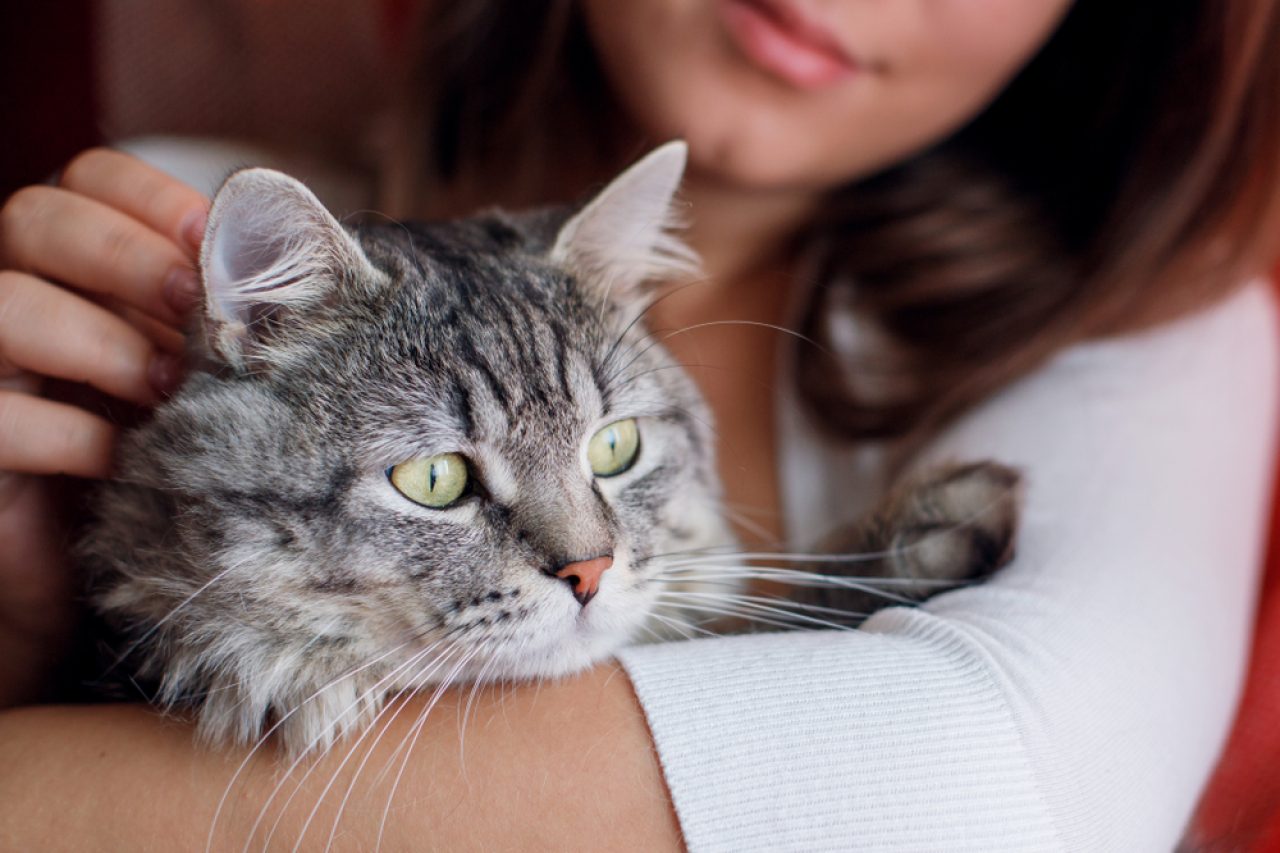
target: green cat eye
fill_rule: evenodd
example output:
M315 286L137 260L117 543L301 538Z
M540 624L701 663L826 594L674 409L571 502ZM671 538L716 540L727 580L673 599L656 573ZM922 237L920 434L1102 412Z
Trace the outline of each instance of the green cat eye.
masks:
M587 448L587 456L592 472L599 477L611 477L622 473L632 467L638 455L640 442L638 427L634 419L625 419L611 424L601 429L591 438Z
M447 453L427 458L411 460L392 467L388 471L388 477L393 486L407 498L421 505L436 509L443 509L451 506L467 493L469 481L468 465L464 457L456 453Z

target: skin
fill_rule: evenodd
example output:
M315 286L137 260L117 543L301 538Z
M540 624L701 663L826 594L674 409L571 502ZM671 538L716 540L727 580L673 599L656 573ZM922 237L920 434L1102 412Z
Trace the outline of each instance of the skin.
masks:
M809 2L802 7L858 55L859 73L829 89L797 90L753 64L729 39L710 0L585 1L588 25L616 94L645 139L684 136L691 144L692 168L684 192L695 215L688 237L705 260L707 282L673 293L650 315L653 327L674 329L726 319L783 324L794 261L785 248L826 191L908 156L945 136L986 104L1046 39L1069 5L1068 0L920 0L914 3ZM0 542L0 708L38 699L74 621L54 473L95 478L108 474L116 428L98 413L37 393L55 378L137 405L151 405L180 380L177 326L199 299L192 268L209 202L199 193L124 155L98 150L81 155L64 170L58 186L21 189L0 208ZM478 693L472 700L464 750L456 720L469 698L464 691L446 692L416 744L386 829L391 850L427 842L442 849L512 846L513 840L559 847L679 849L679 832L643 716L624 673L611 664L559 682ZM0 715L0 846L15 849L138 848L173 849L203 835L243 751L212 752L194 745L185 722L160 720L141 707L28 707ZM692 368L720 423L722 471L731 506L751 521L739 529L748 542L768 542L779 534L773 419L769 417L778 336L755 327L713 326L669 339L674 355ZM218 831L242 842L278 776L269 747L250 761ZM364 780L342 819L346 842L377 837L386 788ZM418 697L397 718L369 764L381 768L425 700ZM314 803L344 751L340 746L309 779L294 803ZM285 810L277 840L295 840L310 807Z

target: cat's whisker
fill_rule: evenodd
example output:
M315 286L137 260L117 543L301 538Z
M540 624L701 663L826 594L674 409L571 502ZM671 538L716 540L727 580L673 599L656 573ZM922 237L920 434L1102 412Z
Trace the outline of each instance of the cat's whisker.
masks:
M705 283L710 279L706 276L700 276L676 286L667 288L664 292L649 300L641 310L631 319L617 336L602 360L602 364L607 373L614 355L630 333L652 309L667 299L690 287ZM601 300L601 319L609 304L609 300ZM650 334L646 331L643 337L648 338Z
M731 606L722 606L718 607L695 602L679 601L666 602L666 606L695 611L721 617L726 617L764 624L783 629L792 629L796 627L794 622L774 620Z
M739 546L735 544L722 544L724 545L706 546L651 554L638 561L636 565L645 565L654 561L689 557L722 555L726 557L732 557L737 555Z
M395 703L389 701L381 707L369 724L365 726L348 749L346 755L334 770L329 781L320 792L299 833L294 849L298 850L311 824L332 787L337 781L342 771L369 734L373 731L378 722ZM443 657L434 657L428 667L436 666L447 657L451 650L446 648ZM358 768L347 789L348 796L360 775ZM319 764L312 765L299 783L299 791L302 783ZM421 661L426 655L420 653L414 661L415 664ZM384 725L384 730L395 717L394 712ZM268 835L267 844L275 830L275 825ZM428 647L427 653L444 641L442 640L434 646ZM335 827L341 815L340 811L335 817ZM289 800L282 809L282 814L288 808ZM370 754L377 738L370 745ZM347 802L344 795L343 806Z
M810 627L818 627L844 631L851 630L855 627L847 622L843 623L824 619L791 609L750 596L735 596L726 601L732 606L750 613L762 613L785 620L794 629L797 622ZM688 597L698 600L709 600L715 602L723 602L727 600L721 596L696 593L685 593ZM864 613L835 610L836 613L849 615L859 622L865 617Z
M678 619L671 615L655 612L649 613L650 617L658 620L677 631L686 639L692 639L693 635L687 632L694 631L710 637L722 636L718 633L691 622Z
M413 666L432 651L436 646L430 646L415 653L364 691L329 722L299 753L284 771L279 781L263 804L258 816L247 835L243 853L248 853L249 848L271 805L300 763L309 756L316 745L334 729L341 725L346 714L383 689L383 686L404 670ZM280 821L305 781L319 764L315 762L297 782L294 791L282 806L263 844L266 848Z
M346 789L333 819L326 848L333 843L343 813L360 777L382 738L402 712L406 704L402 699L417 690L420 682L428 678L448 663L449 658L459 649L455 646L451 646L441 655L431 660L422 670L411 677L407 686L388 702L386 706L369 724L362 735L352 746L348 753L348 760L365 736L375 728L385 713L390 712L379 731L370 742ZM335 772L335 777L342 770L341 765ZM371 787L378 784L376 779Z
M478 674L474 677L465 706L462 710L461 719L459 725L459 761L464 783L468 781L465 759L465 735L466 725L474 702L479 692L486 684L486 675L496 665L498 658L492 656L482 667Z
M336 685L355 676L401 650L410 643L406 641L369 660L327 683L281 716L255 743L237 768L222 795L215 810L206 843L206 853L210 853L217 825L226 802L238 779L254 757L273 735L290 717L304 706Z
M668 584L686 584L693 583L729 585L729 581L756 580L789 586L824 589L846 589L905 605L919 604L919 598L902 595L882 586L931 587L940 591L959 587L964 584L953 581L930 579L923 579L918 582L908 578L866 578L827 576L786 569L762 570L751 567L734 567L730 570L704 573L708 567L702 565L695 570L690 570L671 576L651 578L654 582Z
M741 560L784 560L792 562L804 562L828 564L868 562L888 558L901 551L918 546L914 543L897 550L887 550L850 553L819 553L763 551L751 552L735 552L729 556ZM699 558L691 558L692 561Z
M775 596L756 596L743 594L727 595L720 593L706 593L672 590L660 594L659 600L665 602L679 600L683 597L692 597L714 601L766 607L778 612L794 613L798 617L805 617L810 613L820 613L840 617L849 617L856 620L865 619L869 614L863 611L853 611L845 609L797 601Z
M788 335L815 347L824 354L830 355L829 351L814 339L794 330L778 325L759 321L741 320L720 320L703 322L682 327L674 330L650 333L651 342L622 367L624 371L654 348L677 336L702 329L720 326L748 326L768 329Z
M712 583L724 583L731 579L768 581L790 586L820 588L838 588L855 590L882 597L893 598L896 594L891 591L890 587L928 587L940 591L963 587L967 582L934 578L883 578L856 576L832 577L786 569L770 572L753 571L750 566L731 572L716 572L710 575L701 575L697 573L708 567L686 570L674 576L652 578L654 582L669 583L686 583L693 581Z
M767 527L753 519L739 507L725 503L722 507L722 513L726 519L739 528L749 533L761 541L773 544L780 544L777 535ZM755 508L746 508L750 511L755 511Z
M178 613L219 580L234 570L244 566L247 562L237 562L220 571L171 609L160 619L138 638L128 645L124 651L110 664L100 677L104 677L109 674Z
M869 613L797 603L784 599L740 595L727 597L717 594L685 593L673 593L673 596L663 601L666 606L714 608L718 606L733 608L737 617L792 629L804 626L846 631L856 628L853 623L862 621ZM824 612L828 614L848 618L843 623L820 618L804 611ZM776 617L780 622L767 617Z
M413 750L427 718L445 692L452 684L454 679L467 663L481 650L477 647L468 652L458 663L433 694L430 700L411 729L412 737L404 751L404 756L387 798L379 825L379 830L375 845L375 851L380 851L388 817L394 797L406 769Z

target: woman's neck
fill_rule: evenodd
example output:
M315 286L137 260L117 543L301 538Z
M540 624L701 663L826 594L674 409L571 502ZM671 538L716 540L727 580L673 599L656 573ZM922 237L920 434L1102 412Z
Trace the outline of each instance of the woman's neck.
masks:
M688 227L684 236L701 258L704 275L711 281L731 286L757 278L759 274L788 264L803 224L811 219L818 200L813 194L788 191L750 191L728 185L712 177L692 171L686 178L680 196L688 206Z
M646 324L698 384L714 414L720 448L720 475L726 491L727 505L741 541L753 547L776 546L782 534L773 419L778 348L785 336L776 327L785 323L793 278L795 238L811 209L811 202L794 197L739 193L696 177L687 180L681 196L689 205L690 227L685 236L703 258L704 277L684 285L674 283L646 312Z

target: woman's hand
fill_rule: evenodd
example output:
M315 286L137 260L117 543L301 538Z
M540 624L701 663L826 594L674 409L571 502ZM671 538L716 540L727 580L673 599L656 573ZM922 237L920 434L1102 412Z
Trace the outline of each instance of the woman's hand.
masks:
M200 297L194 263L209 204L199 192L127 155L97 148L75 158L63 172L58 186L33 186L19 190L0 207L0 708L38 696L65 646L74 616L61 505L53 493L55 473L94 478L109 473L116 431L99 402L117 400L146 407L174 388L180 378L181 320Z

